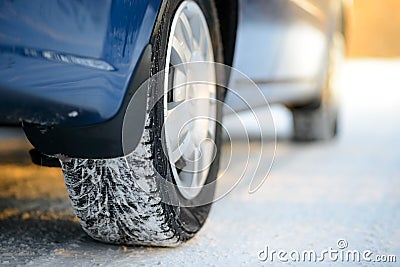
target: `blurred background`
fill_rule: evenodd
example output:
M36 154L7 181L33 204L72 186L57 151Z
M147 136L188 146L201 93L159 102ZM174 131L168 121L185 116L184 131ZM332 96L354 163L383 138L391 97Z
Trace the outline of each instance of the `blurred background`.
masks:
M346 0L347 8L347 27L348 31L347 48L347 55L352 58L373 57L387 58L394 57L400 57L400 1L396 0Z

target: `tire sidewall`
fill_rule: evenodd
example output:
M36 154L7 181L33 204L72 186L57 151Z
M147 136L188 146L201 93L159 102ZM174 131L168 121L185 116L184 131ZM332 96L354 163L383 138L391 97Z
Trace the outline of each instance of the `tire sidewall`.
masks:
M164 200L165 208L169 210L170 222L174 228L183 230L180 234L182 239L187 239L193 236L203 225L208 215L215 191L215 182L218 172L221 141L221 132L222 106L217 104L217 118L215 137L215 142L217 151L216 156L211 166L205 183L207 186L194 198L189 200L183 197L175 185L174 188L166 187L161 183L159 184ZM162 4L157 24L155 28L155 35L153 39L153 55L152 74L155 74L165 69L166 53L172 20L177 9L184 0L169 0ZM175 184L170 165L167 158L164 153L161 135L164 116L163 99L154 105L153 117L154 123L153 127L155 140L153 150L154 156L154 166L159 174L167 180L167 182ZM213 1L195 0L190 0L197 3L204 15L208 26L213 47L214 58L215 62L223 63L222 43L219 25L215 7ZM217 87L217 92L216 96L217 100L222 101L224 96L224 88ZM225 81L224 72L220 71L216 68L217 81ZM153 89L158 91L152 95L161 95L164 89L163 86L157 86ZM162 82L158 81L158 84L165 84Z

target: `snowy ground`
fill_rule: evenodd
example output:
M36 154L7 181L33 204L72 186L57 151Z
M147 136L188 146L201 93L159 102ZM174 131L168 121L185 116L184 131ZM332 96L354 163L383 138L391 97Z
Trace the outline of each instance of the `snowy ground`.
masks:
M71 265L81 266L102 265L126 266L135 265L152 266L156 265L175 266L189 265L202 266L220 266L263 265L270 264L271 256L264 262L258 259L261 250L292 251L315 250L319 255L324 249L372 251L371 260L377 255L397 255L397 263L376 263L376 266L396 266L400 260L400 145L400 61L389 61L357 60L345 64L342 85L342 111L339 138L333 142L313 144L295 144L290 141L290 114L281 108L274 108L273 114L277 120L278 139L276 157L270 174L261 188L254 194L248 194L249 177L245 177L233 191L214 204L208 221L196 238L180 247L174 249L113 246L95 242L84 234L73 215L66 195L60 170L31 166L24 150L28 145L14 136L12 131L1 131L0 157L0 265L46 265L50 266ZM232 156L232 167L227 170L228 176L237 177L240 172L241 155L249 150L245 141L235 140L235 152ZM327 254L324 263L328 265L371 265L367 262L355 263L332 262ZM266 141L263 149L268 155L274 147L270 133L266 133ZM305 262L292 262L287 254L288 265L301 266L310 264ZM348 248L339 249L337 243L340 238L347 242ZM228 161L229 147L224 146L223 165ZM224 192L228 186L223 180L219 185L218 192ZM252 142L250 151L255 153L260 144ZM276 253L273 265L280 263ZM347 244L343 241L339 245Z

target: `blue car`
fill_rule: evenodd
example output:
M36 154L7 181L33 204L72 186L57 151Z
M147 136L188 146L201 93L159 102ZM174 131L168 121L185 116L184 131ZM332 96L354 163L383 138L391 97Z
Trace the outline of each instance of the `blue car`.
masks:
M230 103L233 99L224 85L233 84L243 96L254 93L249 83L231 75L230 66L244 73L255 82L268 101L285 104L293 113L294 140L308 141L334 138L337 131L337 103L333 89L332 76L338 52L343 45L344 29L341 0L147 0L72 0L64 1L42 0L1 0L0 5L0 124L22 127L27 137L35 148L31 153L33 161L46 166L61 166L73 208L84 230L94 239L109 243L163 246L175 246L193 237L200 229L207 218L214 195L219 163L221 140L222 102ZM262 105L256 101L252 105Z

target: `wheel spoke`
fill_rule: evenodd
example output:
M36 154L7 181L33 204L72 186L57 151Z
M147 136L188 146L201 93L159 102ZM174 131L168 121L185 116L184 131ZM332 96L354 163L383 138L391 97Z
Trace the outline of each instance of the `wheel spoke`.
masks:
M192 174L193 178L191 180L190 186L191 188L195 188L199 186L199 184L201 177L202 176L200 171L199 170L200 163L202 159L201 156L201 152L200 150L196 150L194 153L194 161L192 162L193 166Z
M173 151L170 156L170 161L174 164L180 160L184 160L186 162L190 161L191 152L196 149L196 148L191 140L191 137L189 132L187 132L184 136L183 140L177 146Z
M180 42L175 36L173 39L173 44L171 54L171 63L172 65L176 65L188 62L189 61L191 56L190 51L189 51L185 42Z
M168 105L172 104L171 108L169 106L168 109L169 111L172 107L174 107L178 105L176 103L181 103L185 100L187 96L186 97L187 91L186 93L187 87L187 78L186 74L179 69L175 68L174 74L173 77L174 81L173 86L174 87L169 90L172 90L172 101L175 102L175 103L168 103Z
M186 38L186 42L191 50L193 50L193 46L192 42L194 38L193 35L192 29L188 19L185 13L181 13L183 14L180 17L180 21L181 29L182 29L184 33Z
M185 64L178 64L180 65L175 65L173 66L175 70L174 75L174 85L175 87L178 86L185 84L187 81L187 69L185 68Z
M199 34L198 39L198 45L201 50L202 48L205 49L206 47L206 37L204 32L203 31L199 31L198 36Z

